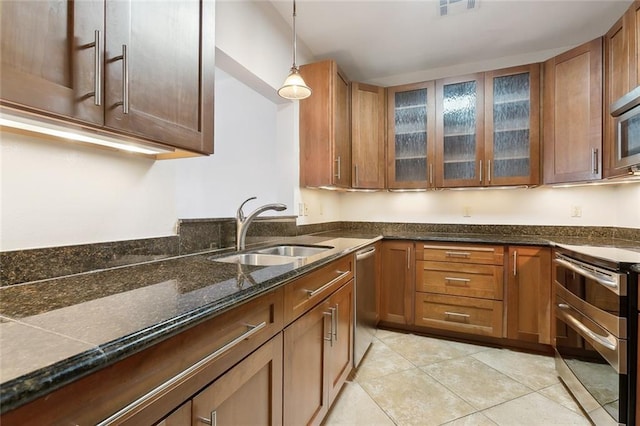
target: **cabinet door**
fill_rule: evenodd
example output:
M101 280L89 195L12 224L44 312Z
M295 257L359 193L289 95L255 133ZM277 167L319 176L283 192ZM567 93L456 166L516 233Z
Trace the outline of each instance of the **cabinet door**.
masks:
M393 87L387 89L387 118L388 132L387 155L387 184L390 189L426 188L434 186L435 142L435 82L427 82L416 84Z
M319 424L327 412L329 407L328 394L328 376L325 372L326 366L325 362L328 343L331 339L331 313L328 302L324 302L302 316L284 330L284 369L283 373L284 381L284 425L315 425Z
M192 402L189 400L178 408L171 414L155 425L157 426L181 426L190 425L192 421Z
M489 72L485 73L485 163L484 185L532 185L539 184L540 174L540 130L539 123L540 101L540 63L525 66Z
M484 147L483 143L484 133L484 83L483 74L475 74L467 76L437 80L436 86L437 123L436 130L436 163L439 167L436 174L436 187L461 187L478 186L484 184L483 170Z
M413 305L415 282L415 257L412 242L386 241L382 243L381 255L382 259L381 265L380 321L405 325L413 324Z
M345 76L339 71L336 63L332 59L300 66L300 72L306 82L313 91L312 96L299 102L300 108L300 177L302 186L313 187L330 186L349 187L351 183L351 155L349 113L349 97L348 82Z
M329 405L334 401L351 370L353 365L353 311L354 301L353 280L352 280L331 296L329 300L329 311L331 315L332 324L331 328L332 334L332 339L329 343L327 358L327 371L329 383L328 387L329 395Z
M615 119L610 115L610 105L624 95L630 90L631 68L631 52L630 48L631 40L631 32L629 27L630 16L628 12L615 23L613 27L605 34L604 39L604 127L603 150L603 173L605 177L615 176L614 166L616 135Z
M192 401L192 425L214 425L218 424L229 425L282 425L282 334L278 334L195 396Z
M385 111L385 93L384 88L355 82L351 84L351 109L352 113L351 128L351 141L353 172L352 177L352 187L366 189L383 189L385 185L385 155L384 151Z
M630 68L629 72L630 82L629 86L631 89L640 85L640 1L637 0L633 2L625 16L627 19L626 26L628 23L629 45L630 58L629 63Z
M507 338L546 344L551 344L551 255L550 248L509 246L509 261L507 285Z
M599 38L577 47L545 62L544 105L544 183L555 183L574 182L601 179L602 125L602 39Z
M102 56L104 49L104 1L65 1L59 0L37 1L3 1L0 5L0 56L1 60L0 81L2 104L31 111L62 116L101 125L103 121L103 108L94 92L102 93Z
M105 125L110 128L197 152L213 153L213 114L215 27L215 4L208 0L171 1L167 0L150 2L109 0L106 4L105 101Z

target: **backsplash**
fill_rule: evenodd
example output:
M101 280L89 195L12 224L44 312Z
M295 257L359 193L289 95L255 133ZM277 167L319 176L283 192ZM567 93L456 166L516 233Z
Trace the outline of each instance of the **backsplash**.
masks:
M0 286L6 286L154 260L169 257L213 250L234 248L235 242L235 220L231 218L215 218L211 219L181 219L178 224L178 235L174 236L91 244L0 252ZM451 234L480 234L575 238L586 240L625 240L640 246L640 228L551 226L446 224L365 222L332 222L297 226L295 216L258 218L252 225L247 236L247 245L263 243L278 237L286 237L339 231L368 234L381 234L387 236L401 236L405 234L426 233Z

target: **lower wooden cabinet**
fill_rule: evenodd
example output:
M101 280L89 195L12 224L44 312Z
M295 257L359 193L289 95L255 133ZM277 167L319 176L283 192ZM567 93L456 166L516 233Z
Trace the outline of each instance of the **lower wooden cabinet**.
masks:
M215 425L282 425L282 333L280 333L208 386L193 398L190 422L193 425L204 424ZM171 426L171 422L166 425Z
M502 301L468 297L454 296L417 292L416 297L416 306L415 325L465 333L495 337L502 337L503 311Z
M507 337L511 339L547 344L551 344L551 249L542 247L511 246L508 253L507 284Z
M293 322L284 332L284 410L283 417L285 425L319 425L323 419L350 371L352 365L353 295L353 280L349 282L331 296Z
M156 426L183 426L191 424L192 414L192 404L191 399L178 408L171 414L155 425Z
M402 325L409 325L413 323L413 306L415 282L415 274L414 243L405 241L383 241L381 248L381 254L380 311L380 321L390 323Z

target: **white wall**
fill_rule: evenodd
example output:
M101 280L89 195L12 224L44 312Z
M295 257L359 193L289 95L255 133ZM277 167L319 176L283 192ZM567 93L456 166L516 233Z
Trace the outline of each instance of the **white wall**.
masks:
M365 221L488 224L553 225L582 226L612 226L640 228L640 182L631 184L554 188L543 187L528 189L451 190L422 192L407 192L347 193L340 194L341 219L349 221ZM581 217L571 217L572 207L580 207ZM311 211L310 216L312 221L317 212ZM465 210L469 211L470 217L465 217ZM327 203L334 203L330 196Z

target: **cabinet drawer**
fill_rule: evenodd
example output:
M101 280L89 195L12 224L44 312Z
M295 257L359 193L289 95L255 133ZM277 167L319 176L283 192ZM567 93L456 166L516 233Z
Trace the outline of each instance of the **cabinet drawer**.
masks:
M418 261L416 271L416 291L491 299L503 300L503 274L504 270L503 266L440 262Z
M423 245L418 245L417 259L436 261L485 264L504 265L504 246L478 245L462 245L440 244L425 244Z
M345 284L353 277L353 256L346 256L284 286L284 314L285 324L289 323L311 308Z
M501 301L489 300L456 296L449 296L417 292L416 297L416 310L415 325L453 331L496 337L502 337L502 317L503 307Z

